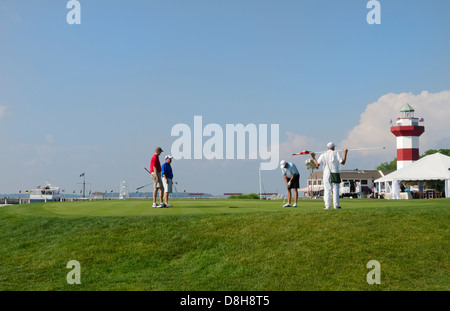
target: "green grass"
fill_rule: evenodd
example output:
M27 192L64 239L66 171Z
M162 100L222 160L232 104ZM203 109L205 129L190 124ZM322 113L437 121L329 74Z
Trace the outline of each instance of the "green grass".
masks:
M0 207L0 290L220 290L266 291L339 290L450 290L449 233L450 199L424 200L341 200L342 210L323 211L323 200L300 200L299 208L281 208L281 201L207 199L171 200L174 207L163 209L151 208L151 201L140 200L48 203ZM370 285L366 282L367 264L372 259L381 263L381 285ZM81 266L81 285L68 285L66 263L71 260L78 260Z
M260 199L260 197L259 195L255 193L250 193L252 194L233 195L232 195L228 198L233 199Z

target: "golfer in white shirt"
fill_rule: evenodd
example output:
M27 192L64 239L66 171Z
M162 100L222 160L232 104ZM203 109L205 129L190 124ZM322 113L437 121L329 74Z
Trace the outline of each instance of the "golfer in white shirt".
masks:
M348 149L344 149L344 157L342 158L338 151L335 151L335 144L331 142L327 144L328 150L320 156L318 160L315 159L315 152L311 153L311 157L318 168L321 164L324 168L323 171L324 197L325 209L329 209L331 204L331 192L333 192L333 203L334 209L340 209L339 202L339 189L340 183L331 183L330 178L331 173L339 173L339 168L340 164L345 165L347 157Z

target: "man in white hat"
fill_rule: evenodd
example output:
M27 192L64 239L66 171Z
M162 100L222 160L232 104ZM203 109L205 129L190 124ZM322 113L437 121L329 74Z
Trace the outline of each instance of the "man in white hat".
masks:
M293 207L297 207L299 182L299 179L300 175L298 170L295 165L295 164L282 160L280 163L280 167L286 184L287 192L288 203L282 206L285 207L291 207L291 189L295 190L294 191L294 199L295 203L294 203Z
M340 209L339 202L339 189L340 181L339 168L340 164L345 165L347 157L348 149L344 149L344 157L342 158L339 152L335 150L335 145L333 142L329 142L327 145L328 150L319 157L317 161L315 158L315 152L311 153L311 156L316 166L324 165L323 173L324 195L325 209L330 209L331 201L331 191L333 191L333 203L334 209Z
M171 155L167 155L165 158L165 162L162 166L162 171L161 173L163 182L164 192L164 207L172 207L168 202L169 193L172 193L173 181L173 174L171 165L173 157Z

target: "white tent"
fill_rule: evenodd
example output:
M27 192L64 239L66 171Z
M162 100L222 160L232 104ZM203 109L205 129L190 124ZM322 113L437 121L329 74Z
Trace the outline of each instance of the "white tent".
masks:
M375 183L383 183L395 181L420 181L441 180L445 180L445 188L446 197L450 197L450 157L436 152L435 154L429 155L403 168L375 180Z
M391 191L392 195L392 199L399 199L401 198L400 191L400 184L398 180L393 180L392 183L392 189Z
M299 189L299 190L297 191L306 193L313 192L313 193L322 192L324 190L324 186L322 185L314 185L311 187L307 187Z

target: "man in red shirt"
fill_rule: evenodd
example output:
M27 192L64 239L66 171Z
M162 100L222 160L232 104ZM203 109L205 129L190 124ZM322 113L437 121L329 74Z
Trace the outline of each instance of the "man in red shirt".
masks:
M161 165L159 159L159 155L164 151L159 147L155 148L155 153L152 158L150 164L150 171L152 178L154 186L153 197L153 203L152 207L158 208L166 206L163 202L164 189L163 187L161 175ZM159 190L160 196L160 205L157 205L156 202L158 190Z

